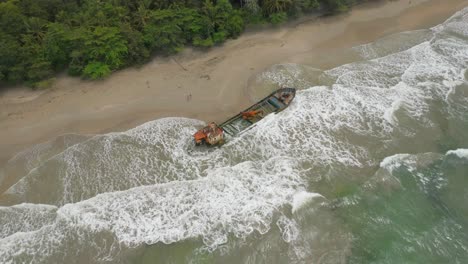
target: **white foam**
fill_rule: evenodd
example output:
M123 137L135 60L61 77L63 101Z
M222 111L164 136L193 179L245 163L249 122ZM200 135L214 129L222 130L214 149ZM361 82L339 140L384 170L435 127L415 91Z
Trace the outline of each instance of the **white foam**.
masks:
M18 196L26 202L47 203L58 205L80 201L90 198L100 193L123 190L133 187L175 180L185 180L202 176L199 172L199 166L214 166L219 159L214 156L204 156L199 153L187 152L188 147L191 143L190 136L195 129L195 125L202 125L202 121L179 118L166 118L147 123L134 129L121 133L114 133L96 136L83 143L70 148L46 161L9 189L7 193ZM45 178L57 185L53 192L39 200L32 195L39 192L50 191L37 189L37 183Z
M7 167L10 166L22 166L28 171L32 170L45 161L50 158L57 154L62 152L68 148L73 146L85 140L91 136L86 135L70 134L65 134L57 137L51 140L35 145L32 147L18 153L8 161Z
M256 82L264 85L266 81L266 83L273 83L282 87L294 87L298 89L308 89L311 85L311 77L315 75L311 73L314 72L317 74L322 72L321 70L305 65L296 64L290 63L285 64L280 64L274 65L256 77Z
M33 231L23 232L18 232L0 240L0 263L22 263L26 261L29 263L68 263L76 261L78 258L80 263L97 263L110 262L115 263L115 258L121 249L120 245L114 239L103 234L94 234L86 230L76 228L73 224L58 217L54 223L50 225L45 225L39 229ZM72 253L68 253L71 249Z
M280 230L282 237L285 242L290 243L298 239L299 233L299 228L296 222L296 221L290 219L283 215L278 219L276 223L278 227Z
M304 191L302 191L297 193L293 196L292 207L292 212L293 214L296 212L304 206L309 202L315 198L320 197L324 198L321 194L317 193L312 193Z
M381 163L381 167L391 174L381 174L382 170L378 170L375 175L378 177L373 179L379 179L383 182L386 182L386 187L390 187L397 182L399 187L401 186L400 177L408 177L407 174L402 174L395 176L394 169L401 168L411 173L409 175L415 179L418 186L422 192L431 193L434 187L440 189L444 187L447 183L447 179L442 173L435 173L433 174L421 171L433 165L438 160L442 160L443 155L436 153L428 152L430 153L408 154L398 154L385 158ZM392 181L388 181L389 179L393 179ZM390 176L392 178L385 178Z
M411 156L410 154L397 154L384 158L380 164L380 168L384 168L391 172L396 168L400 167L401 166L403 161L407 161Z
M0 239L2 239L18 232L28 232L33 231L39 229L44 226L53 223L55 219L55 212L58 207L47 205L25 204L13 205L15 206L6 207L0 206L0 223L2 223L0 226Z
M424 29L420 30L416 30L412 31L401 32L384 37L374 42L368 43L351 48L356 52L363 58L369 60L374 59L405 50L430 39L433 37L433 33L431 30Z
M458 149L454 150L451 150L447 152L447 155L455 155L459 157L459 158L463 158L468 159L468 149Z
M399 167L404 166L408 171L413 172L422 167L426 167L431 164L436 160L441 158L442 156L441 154L430 152L425 153L413 154L397 154L384 158L380 164L380 167L385 169L391 172L395 169Z
M139 187L122 192L117 192L102 194L83 202L67 205L61 208L58 213L78 224L94 230L112 230L121 242L131 245L137 245L143 242L150 243L164 242L169 243L189 238L202 237L205 243L210 246L215 246L226 242L228 233L232 233L240 238L256 230L263 234L267 231L272 220L272 214L278 207L287 202L298 187L302 184L291 166L287 165L290 161L271 160L271 167L263 168L256 166L250 162L240 164L230 168L219 169L209 173L206 178L184 182L174 182L145 187Z
M211 170L205 178L188 181L182 181L138 187L124 191L101 194L91 199L72 204L67 204L58 209L56 219L39 230L30 230L2 240L1 255L8 259L22 245L32 244L35 239L53 239L54 234L64 232L63 237L47 245L55 247L68 236L73 236L74 231L69 235L70 230L85 230L92 233L111 231L120 243L130 246L137 246L145 242L150 244L159 242L170 243L191 238L202 238L205 244L211 247L226 243L228 234L232 234L238 237L244 237L255 231L263 234L268 231L273 220L273 213L285 204L289 204L296 190L304 187L295 167L295 162L286 158L274 158L263 164L246 162L230 167ZM42 238L46 235L44 227L52 237ZM47 244L40 248L40 252L46 250ZM33 254L29 250L23 254ZM80 239L79 243L87 243Z
M397 125L397 118L395 115L395 114L402 105L402 101L400 100L395 100L391 105L391 107L385 110L384 114L383 116L386 121L393 125Z

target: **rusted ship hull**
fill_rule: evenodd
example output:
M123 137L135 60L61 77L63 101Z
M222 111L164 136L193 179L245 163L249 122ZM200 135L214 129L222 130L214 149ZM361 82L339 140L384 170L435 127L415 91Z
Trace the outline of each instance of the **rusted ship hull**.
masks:
M233 137L248 129L268 115L272 113L277 113L288 107L294 99L296 91L294 88L282 88L277 90L255 104L227 120L219 125L215 123L211 123L207 126L201 129L194 134L194 138L196 145L200 145L204 144L209 145L218 145L224 143L226 135Z

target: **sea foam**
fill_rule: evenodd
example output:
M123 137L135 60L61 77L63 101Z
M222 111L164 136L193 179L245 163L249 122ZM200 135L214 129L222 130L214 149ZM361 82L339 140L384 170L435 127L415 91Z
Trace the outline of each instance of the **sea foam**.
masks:
M309 202L315 198L322 197L320 198L324 198L321 194L317 193L311 193L303 191L297 193L293 196L292 209L292 213L295 213Z
M468 159L468 149L458 149L454 150L451 150L447 152L447 155L455 155L459 157L459 158L463 158Z

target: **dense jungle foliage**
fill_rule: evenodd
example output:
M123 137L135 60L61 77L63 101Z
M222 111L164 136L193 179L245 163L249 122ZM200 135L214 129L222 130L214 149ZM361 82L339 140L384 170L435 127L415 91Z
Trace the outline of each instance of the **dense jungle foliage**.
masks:
M174 54L187 45L198 47L210 47L242 33L246 25L266 22L277 24L306 12L316 11L333 13L346 10L355 0L165 0L0 0L0 83L7 84L25 83L37 87L43 86L57 72L67 69L69 74L94 79L105 77L113 71L130 65L143 64L154 54Z

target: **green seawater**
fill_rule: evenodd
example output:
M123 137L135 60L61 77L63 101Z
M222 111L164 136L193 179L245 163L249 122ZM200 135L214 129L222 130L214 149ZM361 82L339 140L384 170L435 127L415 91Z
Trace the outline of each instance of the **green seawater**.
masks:
M468 252L466 246L468 245L466 208L463 208L463 198L468 196L467 180L468 162L453 155L449 155L437 158L419 168L415 168L403 161L399 164L387 175L383 176L394 182L395 186L389 189L382 180L378 179L353 195L352 198L347 197L343 198L343 203L348 199L355 199L355 205L341 205L339 214L350 226L355 238L352 244L353 248L349 263L463 263L467 258ZM434 157L426 157L423 153L409 157L416 159L431 159Z

